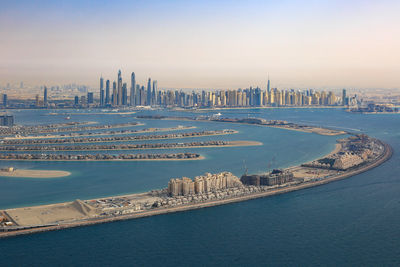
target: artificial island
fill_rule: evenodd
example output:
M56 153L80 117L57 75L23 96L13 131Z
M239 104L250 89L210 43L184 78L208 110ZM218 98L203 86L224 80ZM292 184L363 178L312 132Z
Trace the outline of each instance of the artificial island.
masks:
M191 179L187 177L173 178L169 181L165 188L143 193L86 200L77 200L69 202L38 206L7 209L0 212L0 237L5 237L88 225L151 216L220 205L279 194L325 184L361 173L378 166L390 158L392 154L392 148L381 141L363 134L353 134L337 130L276 121L266 121L262 119L180 118L150 117L142 117L142 119L208 120L227 123L246 123L326 135L340 135L347 134L348 136L338 140L335 149L324 157L303 164L285 169L276 169L259 174L249 174L245 172L240 178L227 171L213 174L209 173ZM210 131L191 133L170 134L154 137L147 135L146 139L183 138L188 135L192 137L220 134L234 134L234 129L221 131ZM44 140L69 140L75 137L68 138L22 139L2 140L11 149L19 145L23 148L27 148L26 142L37 144ZM190 143L180 143L164 144L168 146L199 147L198 141ZM217 146L232 145L231 141L211 141L210 145ZM202 157L198 154L193 154L186 152L191 157ZM149 144L142 144L131 149L138 149ZM56 141L51 144L65 143L60 141ZM83 142L91 143L86 138ZM158 146L161 144L151 144L151 146ZM249 145L257 145L250 141ZM16 144L6 142L21 142Z

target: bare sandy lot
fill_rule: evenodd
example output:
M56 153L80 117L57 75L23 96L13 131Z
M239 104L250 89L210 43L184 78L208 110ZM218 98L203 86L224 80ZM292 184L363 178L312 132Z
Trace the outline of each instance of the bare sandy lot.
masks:
M38 225L58 223L63 222L74 221L82 219L86 219L93 216L97 216L97 211L92 207L79 200L74 200L76 201L71 202L40 206L20 208L10 209L6 211L7 215L18 225Z

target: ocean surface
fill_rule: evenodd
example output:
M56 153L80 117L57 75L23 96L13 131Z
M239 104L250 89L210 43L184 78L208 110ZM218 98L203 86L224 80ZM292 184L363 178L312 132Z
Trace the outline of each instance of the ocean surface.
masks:
M209 115L220 111L224 117L258 117L314 125L320 125L374 136L390 144L395 149L392 159L375 169L348 179L321 186L271 197L204 209L132 220L4 239L0 239L0 265L9 266L61 265L86 266L110 265L115 266L295 266L313 265L336 266L400 266L400 168L398 151L400 151L400 114L350 114L341 109L233 109L231 110L186 112L180 111L143 111L129 115L70 115L72 121L93 121L103 124L138 121L146 124L130 128L139 129L150 127L174 127L180 125L197 126L196 130L232 129L239 130L238 134L208 137L151 141L156 142L182 142L210 140L250 140L263 142L263 146L164 150L140 150L131 153L144 153L195 152L205 156L204 160L193 161L107 162L0 162L0 167L11 165L20 168L65 170L71 172L71 176L53 179L37 179L0 177L0 209L9 208L133 193L166 187L170 178L183 176L192 177L208 172L230 171L239 177L247 168L249 173L260 173L272 168L283 168L318 158L334 149L336 140L345 136L334 137L258 126L207 122L152 120L136 119L135 115L156 114L187 116ZM61 123L71 111L56 111L60 115L50 115L48 110L14 110L17 124Z

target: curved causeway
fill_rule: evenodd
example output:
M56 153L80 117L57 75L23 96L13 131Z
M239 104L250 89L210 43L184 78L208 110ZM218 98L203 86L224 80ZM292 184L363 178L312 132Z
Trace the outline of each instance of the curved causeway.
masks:
M171 179L167 188L144 193L82 201L78 200L70 202L39 206L2 210L3 217L6 221L6 226L0 227L0 237L7 237L17 235L34 233L108 222L145 217L208 207L275 195L325 184L350 177L374 168L391 158L393 152L391 147L379 140L363 135L357 135L340 140L334 151L318 160L284 170L275 170L269 173L261 175L243 175L240 179L229 172L214 174L207 173L194 179L184 177L180 179ZM319 176L306 178L295 172L301 168L305 168L306 172L312 169L318 169Z

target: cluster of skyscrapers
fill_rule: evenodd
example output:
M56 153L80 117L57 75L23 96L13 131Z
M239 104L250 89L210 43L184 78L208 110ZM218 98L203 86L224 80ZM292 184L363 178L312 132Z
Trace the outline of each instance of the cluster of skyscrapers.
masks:
M100 78L100 90L99 105L102 107L113 106L150 106L173 107L247 107L274 106L316 106L349 105L349 98L346 97L346 89L343 90L342 98L338 97L331 91L316 91L312 89L306 90L280 90L270 87L270 81L268 78L267 89L263 91L260 87L234 90L198 91L187 92L180 90L158 90L156 81L151 82L151 78L148 79L147 87L137 84L134 71L131 75L130 91L128 97L128 85L122 81L121 72L119 70L117 80L111 84L110 80L106 80L105 85L103 77Z
M124 83L122 79L121 70L119 70L118 73L117 81L113 81L112 88L110 80L106 80L105 85L103 77L100 78L100 86L99 103L101 107L114 106L151 106L158 105L157 97L158 97L157 81L151 81L151 78L148 79L147 88L136 83L136 77L134 72L131 73L131 81L128 98L128 87L127 83Z

